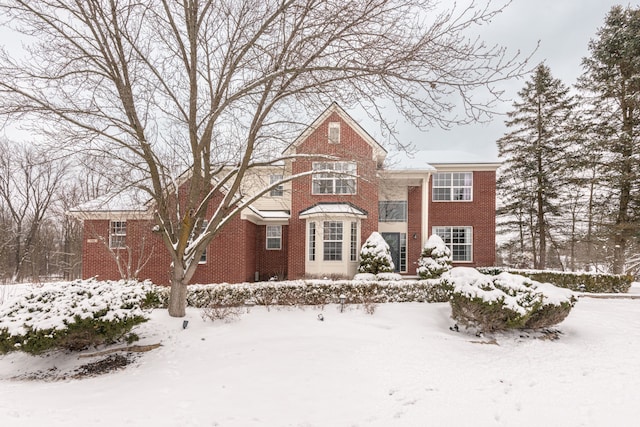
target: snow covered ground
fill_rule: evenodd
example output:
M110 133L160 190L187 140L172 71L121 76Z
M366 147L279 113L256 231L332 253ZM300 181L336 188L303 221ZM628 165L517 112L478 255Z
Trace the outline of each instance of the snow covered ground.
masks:
M640 300L581 298L568 318L559 326L560 338L556 341L509 335L482 337L450 331L449 304L380 304L372 316L353 306L340 313L336 306L279 309L255 307L233 323L203 322L199 310L188 310L188 328L182 329L183 319L170 318L163 309L153 312L151 321L137 328L143 344L162 343L162 347L143 354L123 370L96 377L52 382L17 380L17 376L34 371L69 370L88 360L55 355L37 358L19 353L0 356L0 427L25 426L350 426L636 426L640 417Z

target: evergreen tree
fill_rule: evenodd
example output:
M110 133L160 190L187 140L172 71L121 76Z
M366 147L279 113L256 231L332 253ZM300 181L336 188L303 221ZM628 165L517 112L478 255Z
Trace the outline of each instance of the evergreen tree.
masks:
M377 232L373 232L365 242L362 247L360 254L360 258L359 273L369 273L374 274L392 272L394 271L394 266L391 255L389 246L381 235Z
M444 273L450 270L452 265L452 258L450 249L449 249L438 235L434 234L426 242L420 257L418 260L418 266L416 272L422 279L430 279L439 277Z
M589 119L597 135L592 141L600 143L602 154L599 158L599 173L600 183L609 195L610 201L602 206L609 209L610 225L610 244L613 248L612 272L621 274L625 269L626 257L640 230L639 216L640 198L640 170L639 166L640 146L639 130L640 122L640 8L614 6L606 16L604 26L599 29L596 38L589 43L590 57L583 59L584 74L580 78L578 86L590 102Z
M504 218L501 224L515 226L521 239L523 252L525 235L528 238L535 268L544 269L547 263L547 240L550 235L551 217L559 215L559 198L565 181L566 163L566 153L570 143L569 123L574 106L569 90L559 79L555 79L546 65L540 63L531 79L518 94L521 99L513 103L513 109L508 115L507 127L512 130L498 141L499 155L505 159L498 182L498 188L505 203L498 212Z

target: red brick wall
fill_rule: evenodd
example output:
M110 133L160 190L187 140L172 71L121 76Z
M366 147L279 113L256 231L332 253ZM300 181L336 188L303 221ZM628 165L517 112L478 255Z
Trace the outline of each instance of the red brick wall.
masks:
M495 194L496 182L496 171L474 171L473 176L473 202L433 202L430 195L429 206L429 234L432 226L473 226L473 262L459 264L466 266L491 266L495 264L495 214L496 198ZM431 190L431 181L429 185Z
M275 276L282 279L287 277L288 273L288 256L289 230L289 226L282 226L282 245L280 250L266 250L266 225L256 226L255 241L255 253L256 269L259 273L260 280L267 280Z
M423 237L421 236L422 218L422 186L410 186L408 189L407 212L407 270L406 274L411 275L415 275L416 265L417 261L421 254ZM416 235L415 239L412 237Z
M190 283L212 283L253 281L256 266L253 254L255 242L255 225L243 220L237 215L221 231L210 244L207 250L207 262L198 266ZM127 244L132 247L132 260L131 265L135 267L140 259L147 260L138 277L140 279L148 279L157 284L166 285L170 284L170 256L160 236L151 232L152 221L127 220ZM84 227L83 254L83 278L97 277L102 280L117 280L121 278L116 262L107 247L109 220L86 220ZM121 264L126 268L129 253L127 249L119 249ZM144 249L138 244L144 241ZM91 243L91 238L97 242Z
M144 265L139 278L148 278L155 281L167 281L169 276L163 273L162 269L157 267L165 265L164 272L168 272L169 256L160 237L151 232L153 222L146 220L127 220L127 234L126 238L127 246L132 249L108 249L110 220L85 220L84 225L82 278L96 277L101 280L117 280L122 278L113 255L118 255L120 264L125 271L130 265L133 272L139 266Z
M307 176L292 181L292 194L291 215L289 227L288 270L288 277L292 279L303 277L305 269L305 221L299 219L300 212L308 207L320 202L329 202L350 203L366 211L369 218L361 222L361 234L363 242L378 226L378 183L376 173L376 165L373 159L372 147L345 122L341 118L337 113L333 113L304 141L298 145L296 152L300 154L320 154L331 155L345 161L355 161L357 165L357 190L355 195L312 195L312 176ZM295 174L311 170L313 161L333 161L319 158L320 159L296 159L292 166L292 173ZM328 122L341 122L340 144L328 144Z

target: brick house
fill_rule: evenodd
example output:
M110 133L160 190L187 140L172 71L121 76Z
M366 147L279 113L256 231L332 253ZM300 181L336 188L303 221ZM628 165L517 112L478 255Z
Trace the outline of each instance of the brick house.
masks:
M299 157L280 166L265 167L247 177L244 184L246 193L289 175L318 169L325 172L297 178L269 192L233 219L209 245L192 280L193 283L241 282L267 279L274 276L292 279L308 276L353 276L357 271L359 250L366 239L374 230L380 232L390 246L396 270L403 275L415 275L416 262L425 241L433 233L439 234L452 250L455 265L488 266L495 264L495 191L497 163L429 163L427 158L416 158L411 166L403 162L393 167L386 165L387 151L334 102L285 150L285 154L314 154L331 155L331 159ZM128 275L168 285L170 259L161 239L154 231L152 207L135 200L125 200L121 198L95 200L70 212L84 221L83 260L83 278L96 277L100 279L119 279L125 269L130 269ZM333 175L330 170L343 173Z

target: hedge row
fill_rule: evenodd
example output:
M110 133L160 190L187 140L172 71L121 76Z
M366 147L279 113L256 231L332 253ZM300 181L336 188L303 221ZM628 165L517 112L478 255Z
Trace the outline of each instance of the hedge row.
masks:
M522 270L494 267L481 267L477 269L484 274L497 275L503 272L507 272L524 276L539 282L547 282L559 287L570 289L574 291L594 293L627 293L633 281L633 277L628 275L620 275L593 273L562 272L542 270Z
M188 287L187 306L201 308L212 305L233 306L248 304L289 306L335 304L340 302L340 297L344 295L346 304L407 302L448 302L452 288L445 280L397 281L358 281L302 280L298 281L203 285L192 285ZM169 288L159 288L158 295L161 305L166 306L168 302Z

